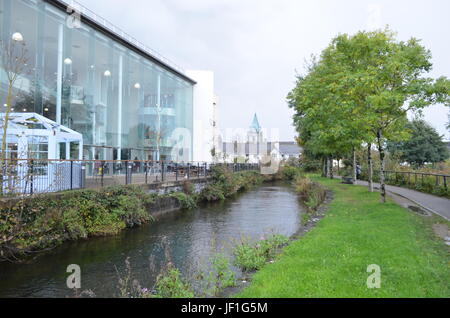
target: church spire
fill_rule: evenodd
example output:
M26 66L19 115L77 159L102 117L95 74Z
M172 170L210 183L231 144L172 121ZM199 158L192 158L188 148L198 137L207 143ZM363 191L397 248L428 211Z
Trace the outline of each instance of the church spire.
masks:
M258 120L257 114L255 113L252 123L250 127L254 132L259 133L261 132L261 127Z

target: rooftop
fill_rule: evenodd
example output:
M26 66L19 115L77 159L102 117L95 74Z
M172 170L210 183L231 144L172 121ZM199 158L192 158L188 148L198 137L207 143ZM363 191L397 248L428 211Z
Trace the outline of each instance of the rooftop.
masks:
M125 42L128 45L148 56L162 66L180 75L194 84L196 82L189 78L185 73L184 69L158 52L152 49L102 17L95 13L78 2L74 0L44 0L59 7L64 7L65 11L69 12L70 8L74 11L80 13L83 22L87 21L93 23L97 28L101 28L109 34L118 38Z
M302 148L295 142L280 142L280 153L283 155L298 155L302 153Z

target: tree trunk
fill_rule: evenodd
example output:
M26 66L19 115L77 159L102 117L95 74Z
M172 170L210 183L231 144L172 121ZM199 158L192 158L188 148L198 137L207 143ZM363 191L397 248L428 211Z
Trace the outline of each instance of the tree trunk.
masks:
M322 177L327 177L327 167L326 158L323 158L322 161L323 165L322 172Z
M6 102L7 107L6 108L4 120L3 125L2 148L1 146L1 162L2 168L6 157L7 135L7 131L9 120L9 116L11 108L12 92L12 83L9 83L8 92Z
M380 175L381 195L381 202L384 203L386 202L386 196L385 175L385 155L384 148L382 144L382 134L380 129L377 134L378 147L380 159Z
M356 151L353 147L353 179L354 183L356 183L357 179L356 162Z
M340 175L340 159L338 159L337 166L337 171L339 177Z
M372 144L369 143L368 148L368 176L369 190L370 192L374 192L373 181L373 168L372 151L371 153Z
M0 169L0 194L3 194L3 187L4 175L6 174L7 158L7 132L9 120L9 117L11 109L12 95L13 82L10 81L9 83L7 96L6 101L6 105L7 105L4 118L3 125L2 144L1 148Z
M330 179L334 179L333 164L333 157L330 157Z

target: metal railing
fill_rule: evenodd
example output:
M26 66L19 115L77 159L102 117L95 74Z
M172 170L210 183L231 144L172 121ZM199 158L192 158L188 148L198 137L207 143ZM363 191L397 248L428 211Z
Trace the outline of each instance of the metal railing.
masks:
M409 187L426 186L441 187L448 191L450 179L450 175L430 173L421 172L403 171L396 171L386 170L385 173L385 180L387 184L401 185L405 185ZM379 182L380 173L377 169L374 172L374 181Z
M6 160L0 175L0 196L32 195L42 193L49 193L88 188L92 189L118 185L140 185L189 180L203 179L209 177L214 166L225 166L233 172L260 170L259 164L229 164L223 163L213 164L202 162L181 163L158 161L119 161L97 160L33 160L17 159L15 160Z
M412 184L416 185L428 183L433 182L435 186L439 187L440 186L444 186L445 189L448 189L448 181L450 181L450 175L417 172L403 171L386 171L386 179L389 181L393 181L397 183L404 182L411 185Z

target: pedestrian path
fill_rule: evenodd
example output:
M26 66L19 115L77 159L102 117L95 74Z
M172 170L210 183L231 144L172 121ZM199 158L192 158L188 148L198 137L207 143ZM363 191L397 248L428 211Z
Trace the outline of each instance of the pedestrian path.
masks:
M421 192L405 188L390 185L386 185L386 191L402 196L417 204L423 208L431 212L439 215L443 217L448 220L450 220L450 199L444 198ZM358 185L368 186L368 182L364 181L357 181ZM379 189L380 185L374 182L374 187Z

